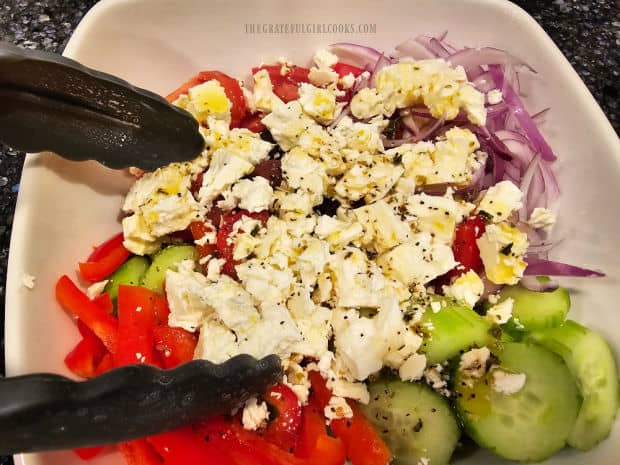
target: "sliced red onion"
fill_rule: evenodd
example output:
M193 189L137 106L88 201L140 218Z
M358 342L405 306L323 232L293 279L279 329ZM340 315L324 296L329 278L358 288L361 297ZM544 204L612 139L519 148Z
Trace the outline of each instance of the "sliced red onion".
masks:
M338 56L338 58L347 63L362 68L368 68L372 69L383 54L376 49L366 46L351 43L339 42L330 45L331 51Z
M523 202L523 206L519 211L519 221L525 222L527 219L529 211L529 206L527 201L534 176L538 169L539 169L540 155L536 154L527 167L523 176L521 179L520 190L524 193L526 198L526 202Z
M380 70L393 63L382 53L377 60L371 73L369 84L370 87L375 87L375 83L377 74Z
M427 124L418 134L412 137L404 139L384 139L383 141L384 147L391 148L410 143L416 143L421 141L425 139L431 138L436 131L445 123L445 119L442 117L431 124Z
M343 108L341 112L340 113L328 127L331 129L334 129L344 117L348 116L351 112L349 103L347 103Z
M501 65L524 66L532 72L537 73L527 62L503 50L491 47L484 47L479 49L471 48L467 48L459 51L447 57L446 60L453 64L454 66L461 65L466 71L478 66L487 65Z
M414 135L418 135L420 131L420 129L416 123L411 113L409 112L406 113L404 112L401 113L402 117L402 122L408 130L412 132Z
M522 286L531 291L538 292L550 292L554 291L559 288L559 284L551 279L545 276L525 276L521 279L520 283Z
M483 73L472 79L470 76L470 79L478 91L485 93L495 89L495 83L491 75L487 72L483 72Z
M544 160L553 161L557 158L548 144L525 109L519 97L514 91L511 86L506 83L504 79L504 75L498 65L490 65L489 70L495 81L497 87L502 89L504 100L511 110L511 111L517 119L523 131L534 147L541 155Z
M449 50L443 42L434 37L430 36L422 35L418 35L414 40L424 46L428 51L432 53L435 58L444 58L452 54L454 51Z
M560 262L554 261L531 257L526 257L527 266L525 270L525 275L543 275L558 276L581 277L603 277L606 275L601 272Z
M416 60L430 59L435 58L435 55L431 52L424 46L415 40L413 39L408 39L408 40L397 45L395 48L398 53L399 57L410 57Z

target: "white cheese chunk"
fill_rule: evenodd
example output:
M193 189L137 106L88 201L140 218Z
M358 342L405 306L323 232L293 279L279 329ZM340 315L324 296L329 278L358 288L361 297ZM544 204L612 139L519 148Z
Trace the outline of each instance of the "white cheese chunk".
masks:
M502 181L489 188L484 195L477 208L477 212L483 211L491 217L494 223L498 223L507 220L513 211L519 210L522 206L522 202L523 194L519 188L510 181Z
M525 386L527 375L523 373L509 373L499 369L495 369L491 372L492 378L492 388L497 392L506 395L511 395L517 393Z
M244 429L254 431L264 426L269 418L269 412L265 400L258 404L256 397L249 398L244 405L242 416L242 422Z

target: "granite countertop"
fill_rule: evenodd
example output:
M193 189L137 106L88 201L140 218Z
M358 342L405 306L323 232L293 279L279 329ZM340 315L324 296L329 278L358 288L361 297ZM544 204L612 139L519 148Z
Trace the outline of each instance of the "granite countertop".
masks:
M620 133L620 7L615 0L556 0L543 2L538 0L516 0L515 2L529 12L544 28L570 61L604 110L617 132ZM23 0L4 0L0 6L0 39L28 48L33 48L61 53L72 32L83 16L98 0L49 0L45 1ZM12 220L19 186L19 177L25 156L0 144L0 322L4 321L6 271ZM4 341L2 324L0 328L0 374L4 374ZM0 458L0 465L11 464L10 458Z

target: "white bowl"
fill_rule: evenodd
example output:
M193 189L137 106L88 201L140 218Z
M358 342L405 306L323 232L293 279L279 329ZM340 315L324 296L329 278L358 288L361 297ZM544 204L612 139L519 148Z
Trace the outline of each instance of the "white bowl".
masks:
M476 0L397 0L378 2L371 0L312 1L271 0L251 5L243 0L224 1L108 0L97 4L85 17L69 42L64 54L92 67L120 76L137 85L165 94L200 69L219 69L236 76L247 77L251 66L283 55L299 63L307 62L317 48L338 41L359 42L389 51L398 43L419 33L436 33L449 29L449 40L460 45L488 45L506 49L530 62L540 73L529 85L528 108L535 111L552 106L543 132L559 157L559 175L563 192L559 232L565 239L552 255L557 259L605 270L607 278L562 281L574 290L571 317L603 333L620 356L620 313L616 308L620 293L620 263L617 250L617 232L620 228L616 199L620 198L620 144L609 122L571 66L537 23L521 9L506 1ZM75 277L76 263L87 256L90 248L121 229L117 219L121 201L132 180L91 162L71 163L47 153L28 156L24 168L13 229L7 288L6 315L6 367L8 375L47 371L70 375L62 362L65 355L79 339L71 319L55 304L53 288L57 277L65 272ZM365 24L376 25L376 33L341 33L247 34L246 23L261 29L267 24ZM616 427L611 438L588 453L566 450L544 463L616 465L620 454L620 428ZM22 455L16 462L28 465L70 465L83 463L70 452ZM483 451L460 463L481 465L507 463ZM93 459L92 464L119 464L123 461L115 452ZM20 284L23 272L37 276L36 288L29 290Z

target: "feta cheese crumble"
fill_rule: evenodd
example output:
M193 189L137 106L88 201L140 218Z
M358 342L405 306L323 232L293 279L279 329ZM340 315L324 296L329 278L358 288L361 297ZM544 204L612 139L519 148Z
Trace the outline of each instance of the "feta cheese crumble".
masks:
M36 277L27 273L22 273L21 280L21 285L30 290L34 289L36 281Z
M491 371L493 390L504 395L511 395L520 391L524 386L526 382L526 374L522 373L510 373L497 368Z
M513 298L507 298L501 302L494 305L487 311L486 317L494 323L499 324L503 324L508 322L512 316L512 313L514 302Z
M269 418L269 411L265 401L258 403L256 397L252 397L245 402L242 414L242 423L244 428L248 430L254 431L264 426Z

